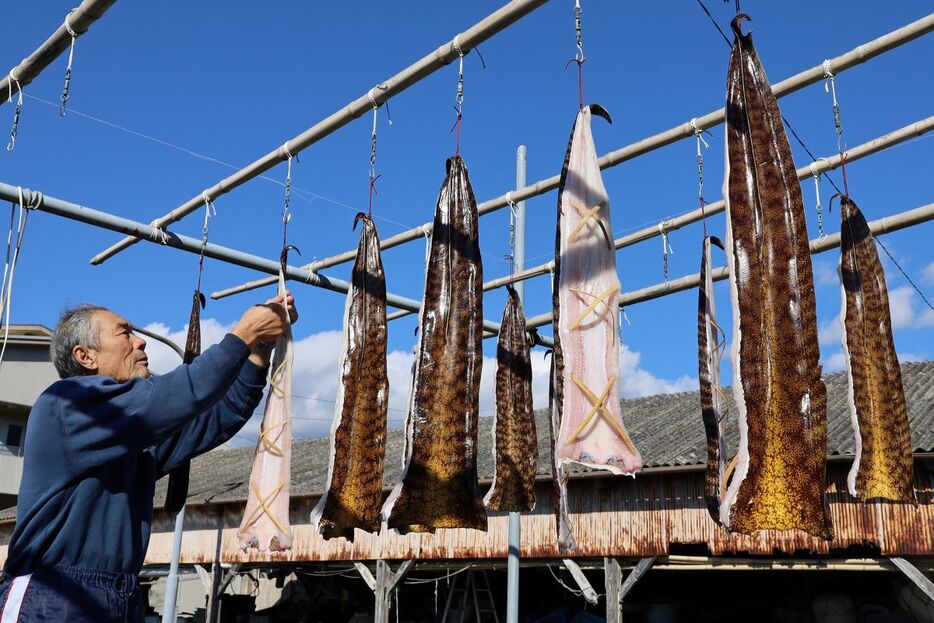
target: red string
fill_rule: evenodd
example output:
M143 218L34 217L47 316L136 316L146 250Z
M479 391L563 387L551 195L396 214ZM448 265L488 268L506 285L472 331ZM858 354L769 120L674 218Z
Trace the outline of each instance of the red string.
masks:
M458 109L458 113L455 122L450 131L455 132L456 140L456 145L455 156L459 156L461 134L462 116L461 112Z
M703 196L699 197L699 201L702 219L703 233L705 239L708 235L706 224L705 206L706 202Z
M381 174L375 176L371 175L370 177L369 186L368 209L368 216L372 217L372 211L373 201L374 195L378 194L376 190L375 185L376 181L381 177Z
M847 154L842 152L841 157L841 170L843 179L844 191L844 195L849 196L848 187L848 183L846 169L846 162Z
M582 67L585 59L580 59L582 60L577 61L578 69L578 76L579 98L579 107L582 111L584 106L583 101L584 101L583 94L583 88Z

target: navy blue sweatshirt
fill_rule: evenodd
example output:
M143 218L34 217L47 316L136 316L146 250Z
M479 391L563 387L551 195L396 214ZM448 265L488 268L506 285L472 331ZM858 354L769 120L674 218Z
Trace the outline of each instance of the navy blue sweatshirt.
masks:
M248 361L249 349L237 336L229 335L191 362L164 375L132 379L122 384L102 375L69 378L52 384L37 400L31 411L25 442L23 475L18 502L17 523L11 538L4 573L13 577L57 565L133 574L139 573L149 543L155 481L175 466L228 440L245 424L261 399L267 370Z

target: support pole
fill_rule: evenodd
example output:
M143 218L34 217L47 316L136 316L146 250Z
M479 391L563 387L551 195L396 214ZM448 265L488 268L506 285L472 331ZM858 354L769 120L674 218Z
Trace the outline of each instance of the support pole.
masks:
M79 6L66 18L68 26L64 21L42 45L10 71L23 89L29 84L47 67L61 55L69 46L71 42L71 35L68 30L69 25L78 37L87 32L93 23L101 17L117 0L83 0ZM0 105L8 101L11 92L15 87L15 83L11 84L9 73L0 79Z
M626 578L619 591L619 603L621 604L626 596L641 578L655 562L656 557L651 557L642 558Z
M898 29L866 43L828 61L830 69L835 75L925 35L934 29L934 12ZM601 156L598 162L601 169L612 167L636 157L694 135L695 129L689 120L668 130L646 138ZM777 99L824 80L824 64L820 63L773 85L772 90ZM538 181L512 193L514 200L520 201L557 189L561 176L556 175ZM391 248L422 237L422 225L381 240L380 250ZM313 270L322 269L354 260L356 251L352 250L310 263L305 267ZM724 122L726 109L721 108L696 118L695 123L698 129L708 129ZM480 215L500 209L508 205L505 194L478 204L478 210ZM224 295L237 293L271 283L275 280L257 280L225 291Z
M267 171L288 158L288 154L297 155L306 148L329 135L354 119L371 111L374 105L380 105L458 58L461 52L466 53L541 6L548 0L513 0L497 10L424 57L341 108L325 119L286 142L288 149L283 145L204 191L213 200ZM161 228L178 221L203 205L204 201L200 193L153 223ZM127 237L91 259L91 263L96 265L136 243L138 239Z
M604 557L605 583L606 605L606 623L622 623L622 617L620 593L622 578L622 573L620 563L616 558L610 557Z
M135 238L197 254L201 252L202 244L200 240L170 232L163 232L153 226L78 205L24 188L25 203L29 208L131 235ZM279 274L279 262L208 242L203 251L203 256L274 275ZM285 275L287 279L346 294L351 285L346 281L286 265ZM398 308L418 312L422 302L392 294L387 294L387 303ZM0 182L0 200L19 203L19 187ZM483 319L483 330L498 335L500 324ZM542 337L539 342L544 345L554 345L549 338Z
M508 512L508 551L507 574L507 623L518 623L519 585L520 558L521 548L521 514L517 512ZM522 270L524 266L525 250L525 200L517 203L515 219L515 242L513 263L516 271ZM517 150L516 181L516 188L525 187L527 170L527 149L525 145L520 145ZM524 302L524 282L518 282L516 289L520 302Z
M619 296L619 307L625 307L697 287L700 281L699 272L663 283L659 283L639 290L624 293ZM934 219L934 203L878 219L868 223L871 234L876 235L896 231ZM840 246L840 232L818 239L811 240L809 244L809 252L813 255L836 248ZM552 312L527 318L527 327L535 327L546 325L552 323ZM711 270L712 281L720 281L728 278L729 270L726 265Z
M182 506L175 518L173 541L169 572L166 578L166 585L161 623L175 623L177 619L176 615L178 580L178 570L184 523L185 507Z
M904 558L894 557L888 559L934 603L934 583L910 562Z

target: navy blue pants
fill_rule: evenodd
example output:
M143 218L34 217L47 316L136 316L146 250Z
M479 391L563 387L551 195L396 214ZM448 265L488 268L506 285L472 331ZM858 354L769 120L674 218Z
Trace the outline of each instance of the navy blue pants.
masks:
M39 570L30 575L14 578L4 577L0 582L0 620L4 623L136 623L142 620L142 608L139 583L136 575L113 573L63 566L58 566L50 569Z

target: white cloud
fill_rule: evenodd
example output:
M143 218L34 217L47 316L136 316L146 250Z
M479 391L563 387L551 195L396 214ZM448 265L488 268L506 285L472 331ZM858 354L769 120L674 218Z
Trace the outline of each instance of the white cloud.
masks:
M929 285L934 285L934 261L925 267L921 272L921 280L925 283Z
M830 261L822 260L815 258L812 263L814 278L818 286L826 286L832 285L840 287L840 280L837 271L837 267L835 263Z
M296 340L292 384L293 436L305 438L329 435L334 412L338 381L338 359L342 343L342 333L338 331L324 331ZM621 349L620 362L621 374L620 395L625 398L697 389L697 379L686 375L671 380L660 378L640 366L640 354L623 345ZM399 427L403 425L409 398L414 354L410 351L395 350L387 354L387 365L390 387L388 419L390 427ZM547 406L551 362L540 348L532 351L532 376L534 407L540 409ZM496 357L484 357L480 393L480 416L492 415L495 407L493 391L496 367ZM149 338L147 348L153 373L165 373L180 364L179 356L162 344ZM202 344L205 349L221 340L232 327L210 319L202 319ZM262 403L256 414L231 443L236 446L250 445L255 442L262 416ZM187 337L187 326L175 331L162 323L151 323L145 329L167 336L182 347Z
M914 297L914 290L909 286L903 286L889 291L889 300L891 320L893 329L897 329L909 327L915 322Z
M841 351L832 354L822 361L823 373L826 374L846 369L846 361L844 353Z
M840 344L842 337L842 328L838 318L834 318L820 323L818 331L819 341L820 345Z

